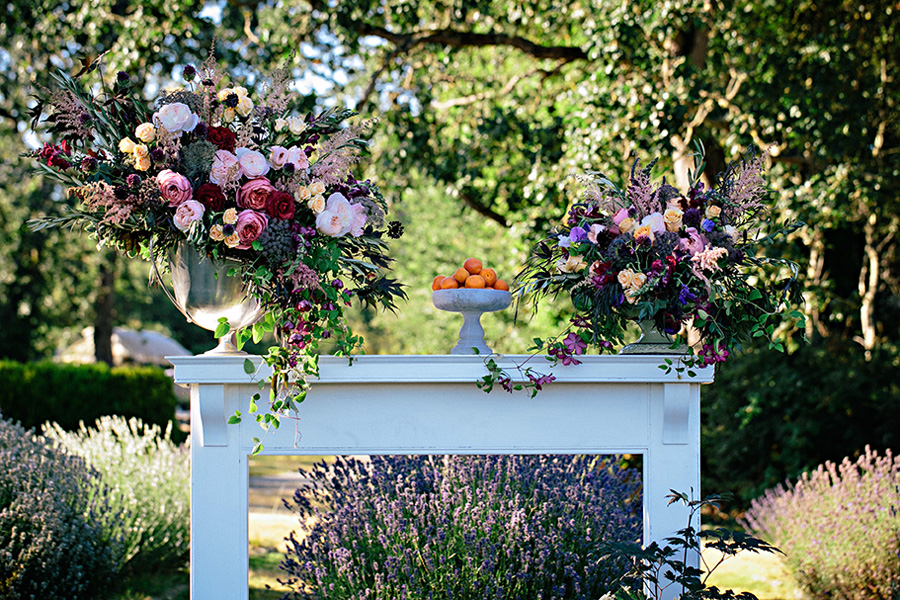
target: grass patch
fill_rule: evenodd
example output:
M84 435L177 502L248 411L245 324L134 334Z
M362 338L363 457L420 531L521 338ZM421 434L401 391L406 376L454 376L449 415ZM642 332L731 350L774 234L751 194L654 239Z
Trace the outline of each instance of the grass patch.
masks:
M249 573L250 600L275 600L280 598L290 589L277 583L277 579L287 576L279 569L279 565L283 558L283 554L277 547L251 546L250 550L249 563L250 568Z
M328 456L293 456L275 455L271 456L263 455L259 455L249 458L249 475L252 477L267 477L287 473L296 473L300 468L311 469L313 465L324 460L329 463L334 462L334 457Z
M762 600L802 600L806 598L788 569L783 555L745 552L727 560L713 573L708 583L716 586L721 590L731 589L736 592L749 591ZM721 555L714 550L706 549L702 553L708 565L714 565Z

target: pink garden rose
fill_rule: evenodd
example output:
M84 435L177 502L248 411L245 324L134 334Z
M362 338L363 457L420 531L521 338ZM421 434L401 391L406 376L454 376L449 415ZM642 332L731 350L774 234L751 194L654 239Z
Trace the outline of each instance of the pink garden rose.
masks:
M191 199L193 191L189 180L184 176L169 169L163 169L157 176L157 181L161 195L168 203L169 207L176 207L188 200Z
M240 212L237 217L237 221L235 225L235 232L239 240L238 249L250 249L253 243L268 226L268 218L263 214L249 209Z
M295 170L305 169L309 167L308 158L304 150L293 145L287 152L286 162L293 164Z
M240 164L243 175L249 179L265 176L270 171L270 166L263 154L257 151L240 147L234 150Z
M276 190L265 176L247 181L238 191L236 201L238 206L242 208L261 211L265 210L269 198Z
M227 183L237 180L241 174L241 168L237 156L226 150L218 150L215 155L209 178L211 182L216 184L224 188Z
M174 218L174 223L177 228L183 232L187 233L193 223L202 219L205 212L205 206L196 200L186 200L177 207Z
M274 169L281 169L287 161L288 151L286 148L279 146L271 146L269 161Z
M682 238L679 243L679 248L689 253L692 257L700 252L702 252L708 243L705 237L693 227L690 227L685 230L689 237L687 238Z
M355 204L351 206L353 217L351 224L350 233L353 237L360 237L363 233L363 229L367 220L367 215L366 208L361 204Z
M619 225L622 221L629 217L629 208L621 208L612 218L615 225Z

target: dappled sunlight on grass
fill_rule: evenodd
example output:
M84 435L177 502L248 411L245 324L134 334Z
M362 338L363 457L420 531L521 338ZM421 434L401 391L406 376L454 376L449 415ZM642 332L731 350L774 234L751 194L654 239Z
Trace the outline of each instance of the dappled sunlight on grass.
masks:
M715 570L708 583L717 587L721 590L731 589L736 592L747 591L753 593L761 600L805 600L806 596L802 593L792 575L788 570L783 556L775 554L745 552L727 560ZM704 549L704 557L708 565L713 566L721 555L716 550Z

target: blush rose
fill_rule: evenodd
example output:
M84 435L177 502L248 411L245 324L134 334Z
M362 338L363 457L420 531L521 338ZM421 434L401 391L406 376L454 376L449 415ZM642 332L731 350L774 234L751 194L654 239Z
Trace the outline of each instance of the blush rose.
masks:
M167 202L169 207L175 207L192 198L192 190L190 182L186 177L169 169L163 169L157 176L157 181L161 195Z

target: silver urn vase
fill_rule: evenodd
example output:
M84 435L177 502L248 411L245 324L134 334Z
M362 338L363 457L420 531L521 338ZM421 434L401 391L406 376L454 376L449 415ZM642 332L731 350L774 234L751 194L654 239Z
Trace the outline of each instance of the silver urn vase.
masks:
M238 261L218 260L202 255L187 243L179 243L168 254L174 296L163 284L166 294L187 320L207 330L214 331L218 328L220 318L228 319L230 330L224 337L219 338L218 346L203 354L246 354L237 349L234 343L235 331L252 324L265 315L264 307L250 293L239 277L228 277L229 269L239 266Z

